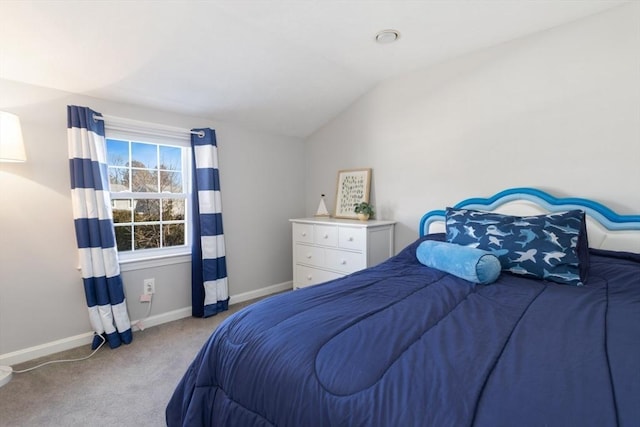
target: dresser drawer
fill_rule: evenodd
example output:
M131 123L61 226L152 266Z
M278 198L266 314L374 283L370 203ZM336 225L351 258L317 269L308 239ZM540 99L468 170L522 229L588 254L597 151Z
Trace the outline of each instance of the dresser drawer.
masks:
M338 241L338 228L334 226L314 225L314 243L319 245L326 246L337 247Z
M313 225L309 224L304 224L294 223L292 228L293 238L294 241L306 243L313 243Z
M364 252L366 248L366 229L361 228L341 227L339 229L338 246L341 248L362 251Z
M330 269L340 271L347 274L366 268L366 255L362 253L344 251L329 249L325 249L325 266Z
M342 274L332 272L299 265L296 265L295 275L296 281L294 284L294 288L302 288L308 286L314 285L342 277Z
M293 284L295 289L313 285L339 278L379 263L393 255L393 240L394 221L373 220L364 222L355 220L340 220L332 218L301 218L292 220Z
M298 263L307 264L321 267L325 265L325 250L322 248L301 244L295 244L295 262Z

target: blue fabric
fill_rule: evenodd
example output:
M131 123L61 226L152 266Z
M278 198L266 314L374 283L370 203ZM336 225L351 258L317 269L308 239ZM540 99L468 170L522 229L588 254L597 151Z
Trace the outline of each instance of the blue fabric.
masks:
M501 265L497 257L489 252L469 247L462 246L450 243L429 240L421 243L416 250L416 258L424 265L449 273L466 280L474 283L485 284L489 284L495 281L501 273Z
M202 227L200 231L202 236L214 236L223 234L222 215L220 212L215 214L202 214L200 215Z
M192 315L196 317L208 317L228 309L228 287L222 216L222 209L220 205L220 185L218 165L216 136L214 129L193 129L202 135L191 134L193 174L192 230ZM205 242L209 238L213 238L214 242Z
M76 239L80 257L82 276L90 322L96 334L92 344L94 350L102 341L99 336L104 336L111 348L116 348L122 343L129 344L133 339L118 261L110 202L106 155L104 122L93 118L101 115L85 107L67 106L69 163Z
M79 248L89 248L93 247L114 248L116 247L115 236L113 226L113 222L110 218L105 219L91 218L78 218L74 220L77 242Z
M532 276L560 283L581 286L586 279L586 268L581 269L578 248L587 245L584 211L577 210L525 217L513 216L467 209L459 209L447 208L445 216L447 241L465 246L469 246L492 252L499 258L503 269L515 274Z
M71 188L93 188L96 190L109 190L108 181L104 181L104 177L108 177L108 166L106 163L102 163L90 159L72 158L70 161Z
M200 168L196 170L197 177L196 181L201 183L202 187L199 188L200 191L205 190L212 190L219 191L220 189L219 170L211 168Z
M504 273L490 286L476 286L460 278L420 264L415 255L421 239L382 264L327 283L270 297L231 315L213 332L179 383L166 409L167 425L174 426L390 426L585 426L636 425L640 417L640 340L640 263L593 254L590 279L585 286L547 286L543 281Z
M228 310L229 302L228 298L221 301L217 301L216 303L208 304L204 307L204 313L202 317L209 317L215 315L220 312Z

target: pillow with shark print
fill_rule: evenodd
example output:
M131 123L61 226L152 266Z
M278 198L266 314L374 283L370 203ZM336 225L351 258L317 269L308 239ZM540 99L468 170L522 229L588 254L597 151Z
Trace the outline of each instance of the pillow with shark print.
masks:
M513 216L461 208L447 208L445 217L446 225L446 241L460 245L473 247L491 252L498 257L503 271L540 278L558 283L582 286L585 280L588 269L588 248L585 215L580 209L534 216Z

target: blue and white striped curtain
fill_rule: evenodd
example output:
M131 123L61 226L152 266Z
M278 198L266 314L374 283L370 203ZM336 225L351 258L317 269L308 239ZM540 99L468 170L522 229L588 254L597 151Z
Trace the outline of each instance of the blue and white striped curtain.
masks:
M105 138L104 121L92 118L101 115L85 107L68 106L68 145L72 195L73 213L83 281L91 325L95 332L92 348L96 348L103 342L101 335L105 338L111 348L130 343L133 337L125 299L118 261L110 200Z
M214 129L193 129L200 135L192 134L191 139L193 158L193 174L194 172L192 199L193 224L192 243L192 314L196 317L208 317L228 309L228 289L225 250L225 243L222 224L222 215L220 189L216 135Z

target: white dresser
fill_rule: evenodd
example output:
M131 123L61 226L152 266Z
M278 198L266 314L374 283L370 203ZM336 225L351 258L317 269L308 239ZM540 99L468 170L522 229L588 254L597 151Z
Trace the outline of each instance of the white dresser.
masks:
M394 221L374 220L365 221L327 218L303 218L289 220L292 224L293 261L293 287L296 289L328 281L380 263L394 254Z

